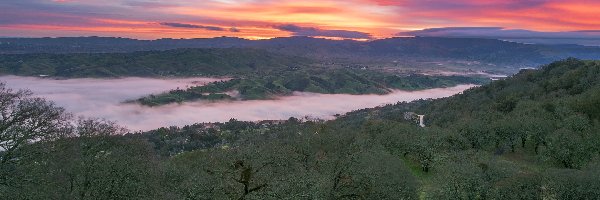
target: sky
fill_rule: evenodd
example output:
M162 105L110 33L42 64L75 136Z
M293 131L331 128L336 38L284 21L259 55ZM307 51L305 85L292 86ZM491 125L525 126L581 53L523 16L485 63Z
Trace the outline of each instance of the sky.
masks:
M304 36L366 40L399 36L435 35L439 36L506 35L513 37L600 37L600 0L171 0L167 1L151 0L0 0L0 36L5 37L113 36L146 39L169 38L200 38L228 36L256 39L295 36Z

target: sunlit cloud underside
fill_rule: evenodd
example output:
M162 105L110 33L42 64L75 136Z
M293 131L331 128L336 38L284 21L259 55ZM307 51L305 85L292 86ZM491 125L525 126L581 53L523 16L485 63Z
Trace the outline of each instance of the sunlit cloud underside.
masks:
M501 27L505 29L525 29L544 32L585 31L600 29L600 2L584 0L464 0L447 1L443 0L248 0L174 0L168 1L140 0L0 0L0 36L38 37L43 36L116 36L146 39L165 38L197 38L225 36L232 36L253 39L292 36L305 36L364 40L389 37L416 30L440 27Z

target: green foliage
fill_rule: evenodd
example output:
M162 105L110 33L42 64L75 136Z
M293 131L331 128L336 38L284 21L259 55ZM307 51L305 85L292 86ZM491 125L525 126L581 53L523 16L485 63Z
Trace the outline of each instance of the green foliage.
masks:
M431 192L429 198L434 199L542 199L542 180L540 176L536 174L529 174L518 171L513 164L500 161L482 162L468 162L460 161L447 163L443 168L445 172L436 174L434 178L435 188Z
M343 69L345 70L321 69L313 69L309 70L299 70L280 72L273 72L266 75L262 74L258 76L248 75L244 78L238 78L227 81L214 82L207 85L169 91L162 94L146 96L137 100L142 105L153 106L197 100L227 100L240 99L244 100L267 99L283 95L290 95L294 92L307 92L331 94L388 94L392 89L417 90L441 87L449 87L461 84L481 84L486 82L485 78L453 76L428 76L415 74L401 77L374 71ZM238 92L239 96L229 96L233 92Z
M323 124L302 123L291 119L283 124L274 126L267 126L269 129L262 133L244 132L242 136L228 145L201 151L194 151L180 154L170 159L167 173L170 186L180 198L193 199L213 199L217 198L236 199L332 199L417 199L417 185L414 179L401 160L390 154L379 146L371 143L369 138L354 131L346 130L343 137L334 132L318 128ZM234 120L220 127L222 132L248 128L236 125Z
M598 145L596 137L591 137L585 133L578 132L566 129L563 128L555 131L548 136L547 149L547 156L553 159L567 168L579 168L589 162L598 152L594 150L594 145Z
M120 138L81 138L58 141L51 144L45 144L33 150L37 152L38 157L28 157L16 170L16 174L21 174L22 179L12 185L13 189L2 193L11 199L140 199L155 198L159 179L154 156L150 147L145 141Z
M542 67L540 71L525 70L510 78L466 91L449 98L402 103L352 112L331 121L306 121L293 118L283 121L244 122L233 119L226 123L198 124L182 127L163 128L134 135L112 136L108 133L120 131L109 124L80 120L75 133L76 137L28 144L16 151L14 155L23 155L18 165L7 165L3 170L10 181L0 186L0 193L11 199L597 199L600 191L598 163L600 152L600 124L593 110L582 110L589 104L581 102L594 102L600 80L600 62L569 59ZM311 88L312 81L321 80L308 77L308 87L303 80L261 82L264 88L292 87L296 89ZM404 113L408 111L426 115L426 127L419 127L411 120L404 120ZM228 85L242 84L249 90L256 90L242 80L235 80L236 84L225 82L215 84L200 90L216 92ZM327 81L322 83L335 84L339 81ZM357 82L366 81L360 78L353 78ZM347 78L353 75L340 75Z
M600 63L596 61L581 61L573 59L568 59L542 67L540 71L525 70L505 80L495 81L488 85L471 89L457 96L421 103L399 104L376 109L377 112L366 110L361 112L378 113L370 118L391 120L402 113L409 110L426 115L427 123L431 126L445 127L450 132L456 131L464 140L468 141L470 147L479 150L491 150L498 154L502 154L508 150L512 152L521 151L525 153L534 151L541 160L548 159L552 162L567 168L581 168L592 158L598 154L597 141L598 122L594 108L590 108L600 85Z
M583 59L599 59L600 48L591 46L565 45L525 44L519 42L512 42L493 39L469 38L419 37L404 37L388 38L363 42L348 40L332 40L308 37L289 37L260 40L251 40L227 37L207 38L179 39L140 40L124 38L98 37L62 37L58 38L0 38L0 54L42 53L104 53L175 49L180 48L245 48L262 49L273 53L311 58L333 65L351 65L395 67L406 69L446 69L463 71L465 69L514 72L522 67L534 67L571 56Z
M350 123L372 123L368 120L377 120L382 122L369 125L367 131L378 133L383 144L396 155L403 156L421 168L431 161L433 168L429 170L434 176L429 187L425 187L427 196L433 199L571 199L594 199L597 195L592 192L596 184L590 183L579 174L595 173L585 168L600 156L598 135L600 128L594 104L600 83L600 62L568 59L544 67L540 70L525 70L505 80L495 81L488 85L472 89L450 98L427 101L418 101L362 110L347 114L338 120L346 121ZM401 115L408 111L425 114L426 122L429 127L421 130L413 126L391 125L387 122L403 120ZM498 167L511 170L494 172L501 177L491 179L486 171ZM442 126L444 131L432 136L427 133ZM558 171L573 172L573 176L557 175ZM548 190L542 189L554 184L556 189ZM546 177L554 177L553 182L548 182ZM420 142L418 138L429 138Z
M222 49L183 49L160 51L144 51L128 53L101 53L89 54L85 53L67 54L10 54L0 56L0 73L27 76L47 75L61 77L115 77L132 76L145 77L168 76L181 76L185 77L196 76L218 76L255 73L263 73L276 70L287 70L291 68L298 68L306 66L313 62L308 59L271 53L264 50L232 48L224 48Z
M600 182L598 181L600 177L600 171L596 162L593 167L583 170L559 169L551 170L545 178L549 195L547 196L557 199L598 199L600 196Z
M162 194L159 189L160 171L157 165L157 158L147 140L133 137L111 136L117 134L123 134L125 130L110 122L99 120L82 118L73 123L77 125L68 131L72 137L49 141L42 141L28 145L17 152L20 156L19 162L12 163L2 170L9 170L9 183L0 186L0 192L8 199L140 199L157 198Z

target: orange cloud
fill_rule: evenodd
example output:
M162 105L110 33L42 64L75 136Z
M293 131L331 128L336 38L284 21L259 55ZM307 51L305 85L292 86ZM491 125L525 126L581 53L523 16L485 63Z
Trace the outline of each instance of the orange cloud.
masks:
M126 33L130 36L142 38L235 36L249 38L267 38L293 35L294 34L274 27L291 24L303 27L310 27L323 32L359 32L368 34L375 38L390 37L399 32L410 30L438 27L477 26L504 27L514 29L531 29L541 31L557 31L596 30L600 29L600 2L587 0L457 0L453 1L437 0L265 0L244 1L236 0L173 1L168 3L144 0L117 0L109 2L98 0L75 1L69 0L58 0L42 1L24 0L20 4L6 3L0 6L0 10L7 11L0 14L0 29L11 29L10 33L35 34L62 33L66 31L88 35L100 35L113 34L121 37L119 31L132 30ZM163 26L160 22L168 22L172 24L192 24L206 29L195 29Z

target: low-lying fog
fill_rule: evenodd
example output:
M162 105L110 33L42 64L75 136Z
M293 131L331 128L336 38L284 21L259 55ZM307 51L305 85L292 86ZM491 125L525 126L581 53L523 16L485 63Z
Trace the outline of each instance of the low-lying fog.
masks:
M114 79L73 79L63 80L45 79L30 77L2 76L0 81L6 82L8 87L18 89L29 89L37 95L53 101L58 105L64 107L69 111L82 116L102 118L115 121L131 130L149 130L166 126L179 126L203 122L225 122L232 118L240 120L252 121L272 119L287 119L291 117L302 117L307 116L324 119L333 119L335 114L342 114L353 110L378 106L384 104L421 99L446 97L463 91L474 85L463 85L447 88L432 89L412 92L406 91L396 91L387 95L358 95L297 93L293 96L282 97L275 100L234 101L228 102L194 102L168 105L159 107L146 107L135 104L125 104L121 102L154 93L158 93L179 87L184 88L190 85L215 81L220 79L204 78L170 79L132 78Z

